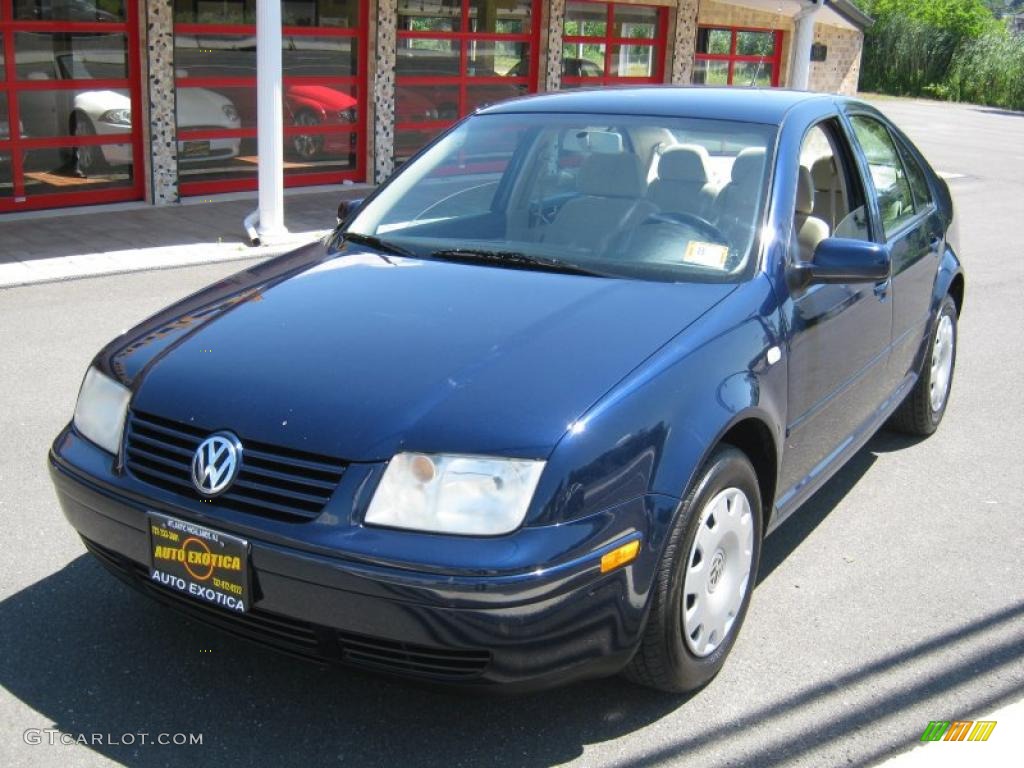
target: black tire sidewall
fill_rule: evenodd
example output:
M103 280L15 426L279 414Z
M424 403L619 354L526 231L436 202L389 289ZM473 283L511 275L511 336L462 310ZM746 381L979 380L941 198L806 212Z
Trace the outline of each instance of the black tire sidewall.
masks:
M722 667L737 638L743 624L756 580L762 543L762 502L756 474L745 454L730 446L723 446L709 459L697 484L680 511L673 534L680 537L672 565L672 574L666 596L668 610L663 613L666 618L664 630L667 654L674 676L684 689L695 689L709 682ZM682 600L686 566L697 531L701 512L709 501L718 493L730 487L737 487L746 494L753 513L754 525L754 543L748 587L737 616L725 641L706 657L698 657L691 652L683 637Z

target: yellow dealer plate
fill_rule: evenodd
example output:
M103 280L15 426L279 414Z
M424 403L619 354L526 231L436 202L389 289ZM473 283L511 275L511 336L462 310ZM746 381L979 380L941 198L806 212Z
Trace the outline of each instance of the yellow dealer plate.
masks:
M150 511L148 515L150 548L150 578L154 584L184 593L197 600L215 605L226 610L241 613L248 611L250 604L249 568L248 563L249 546L246 540L199 525Z

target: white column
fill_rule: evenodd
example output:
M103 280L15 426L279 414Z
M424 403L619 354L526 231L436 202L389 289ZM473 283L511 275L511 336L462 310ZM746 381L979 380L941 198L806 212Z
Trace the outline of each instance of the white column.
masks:
M795 31L792 48L789 87L799 90L807 90L809 83L811 50L814 39L814 32L815 18L825 0L810 0L805 6L794 18Z
M259 209L258 231L262 241L288 233L284 224L283 181L283 160L282 45L282 4L280 0L260 0L257 5L257 126Z

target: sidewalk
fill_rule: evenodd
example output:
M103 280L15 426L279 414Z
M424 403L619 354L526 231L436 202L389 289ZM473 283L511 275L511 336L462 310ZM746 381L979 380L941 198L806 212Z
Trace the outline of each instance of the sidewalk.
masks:
M209 200L189 200L181 204L159 207L136 203L0 216L0 288L107 274L279 255L318 238L335 225L338 202L344 197L359 197L369 192L366 186L339 186L285 192L285 223L291 234L281 242L251 248L242 225L244 217L257 207L256 193L223 196Z

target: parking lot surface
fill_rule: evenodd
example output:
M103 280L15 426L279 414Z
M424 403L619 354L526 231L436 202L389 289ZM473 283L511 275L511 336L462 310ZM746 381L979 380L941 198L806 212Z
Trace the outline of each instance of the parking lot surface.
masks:
M92 561L58 509L45 467L49 442L70 416L78 386L90 358L107 339L167 303L240 267L222 264L0 290L0 638L0 766L182 765L369 766L586 766L867 765L915 745L929 721L971 718L1024 698L1024 360L1019 341L1024 324L1024 250L1019 236L1024 196L1024 115L959 105L882 100L876 103L914 138L936 168L949 176L961 219L962 257L969 274L955 381L947 415L937 435L922 442L883 432L766 543L758 586L743 632L721 676L690 698L659 695L615 678L517 698L478 697L294 661L193 624L133 594ZM201 746L141 744L140 732L153 742L162 734L201 734ZM984 744L935 744L925 749L961 748L976 765L988 765ZM90 743L67 745L47 728ZM992 739L1024 736L997 728Z

